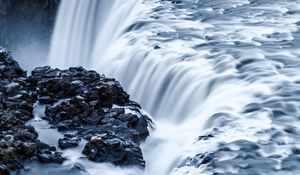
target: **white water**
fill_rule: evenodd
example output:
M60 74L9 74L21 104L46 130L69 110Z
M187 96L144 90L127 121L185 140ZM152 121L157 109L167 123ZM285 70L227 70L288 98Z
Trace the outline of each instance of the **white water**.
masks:
M299 76L289 69L283 70L292 60L300 55L296 48L284 49L277 42L294 40L292 33L297 31L296 21L300 18L298 14L285 15L290 9L297 10L298 1L269 3L262 1L261 5L252 5L248 0L208 1L185 1L183 7L174 8L172 4L168 2L133 0L63 0L59 12L53 37L50 59L51 66L63 68L82 65L118 79L135 101L139 102L155 119L157 127L151 134L151 136L142 146L146 164L145 175L183 174L187 172L198 175L201 171L189 167L176 169L179 163L187 157L203 152L215 149L218 142L229 142L241 139L256 142L261 139L269 138L253 136L260 130L268 129L272 126L269 111L262 111L259 116L242 114L244 107L254 102L263 103L264 99L259 97L272 95L281 83L292 82L298 80ZM224 129L224 134L209 143L199 144L195 142L197 137L215 127ZM91 175L108 174L140 174L110 167L90 170ZM210 118L216 113L225 113L233 122L226 126L220 121L222 117ZM255 63L243 63L255 59ZM284 62L277 57L285 57ZM152 49L156 46L162 47L159 49ZM199 18L192 16L199 13ZM203 18L200 13L206 13ZM239 69L239 65L245 66ZM274 13L274 16L267 16Z

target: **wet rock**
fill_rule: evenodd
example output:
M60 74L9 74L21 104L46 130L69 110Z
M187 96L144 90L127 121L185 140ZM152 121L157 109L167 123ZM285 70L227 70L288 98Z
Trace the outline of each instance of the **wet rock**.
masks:
M51 151L56 151L57 150L56 147L51 146L45 143L38 140L36 141L36 145L38 152L40 152L44 150Z
M87 139L99 134L113 133L110 139L122 140L120 148L112 151L109 158L101 153L107 151L106 148L110 147L110 141L107 146L98 147L99 153L93 159L93 152L88 148L93 147L93 143L88 143L84 152L91 160L98 161L103 161L121 165L131 165L135 164L144 167L141 151L138 151L140 142L146 138L149 134L148 129L148 121L147 117L142 115L138 104L129 100L129 96L115 79L106 78L93 71L88 71L80 67L77 67L66 70L60 70L56 69L49 77L46 70L43 75L39 74L39 79L35 80L39 88L38 90L39 98L45 96L49 99L56 99L60 101L57 105L52 104L47 107L45 119L57 127L59 131L66 131L77 130L80 136ZM59 140L60 147L64 149L70 147L74 147L78 145L78 139L73 140L65 138ZM138 115L129 113L126 115L124 107L113 107L113 105L126 106L128 103ZM56 93L50 92L53 88L57 89ZM122 156L118 158L113 152ZM49 84L57 84L53 87L50 87ZM121 158L124 153L122 161L116 160ZM133 154L132 149L137 153ZM51 82L55 80L55 83Z
M12 59L11 54L10 52L3 48L0 48L0 70L1 68L0 75L0 79L3 80L12 80L19 77L26 77L26 72L21 69L19 65L16 61Z
M60 76L61 72L60 70L56 69L53 70L51 69L49 70L48 70L44 76L44 77L49 78L57 77Z
M11 55L7 50L0 48L0 87L1 91L0 98L1 103L0 108L0 163L1 167L0 174L9 174L8 170L15 170L23 168L22 162L31 158L34 157L37 150L36 144L37 140L37 134L32 126L26 126L26 122L30 120L33 116L32 114L33 110L33 103L36 99L34 93L34 89L31 84L27 81L26 72L21 69L16 61L12 59Z
M155 49L160 49L161 47L156 45L154 48Z
M139 118L137 123L135 127L136 130L139 134L141 139L146 139L146 138L149 134L148 127L147 129L148 125L148 118L146 117L142 117L140 118Z
M53 98L48 96L42 96L44 97L39 97L39 99L38 99L40 103L45 104L51 104L57 101L56 100L56 99Z
M62 123L64 122L60 123L57 125L58 132L59 131L66 131L70 129L68 124L66 123Z
M37 138L38 137L36 132L32 133L32 132L25 131L21 131L15 135L15 138L22 140L28 140L35 141Z
M38 160L43 163L55 163L62 164L65 160L66 159L62 157L62 153L58 152L53 152L55 153L48 151L43 151L42 153L38 154Z
M63 139L59 139L58 144L59 142L59 146L61 149L65 149L69 148L76 147L79 145L80 139L77 135L73 134L65 134Z
M125 141L122 140L118 138L114 138L107 135L103 135L101 136L95 136L91 138L91 139L85 147L83 151L83 154L87 155L87 157L91 160L98 162L111 162L118 165L124 166L128 166L138 165L142 167L146 166L145 165L140 148L135 144L131 142Z
M2 164L0 164L0 175L10 175L10 173L6 166Z
M21 84L13 82L11 83L6 85L4 88L5 93L10 94L15 94L19 91L20 85Z
M8 170L15 170L23 167L22 162L31 159L36 159L43 163L57 163L61 164L64 160L61 153L57 152L55 147L52 147L38 140L38 135L34 128L25 124L33 117L34 103L46 105L45 115L43 119L47 120L52 126L60 131L78 132L78 134L65 134L63 138L58 140L58 144L61 149L65 149L78 146L81 138L88 140L83 152L89 159L98 162L109 162L117 165L126 166L135 166L144 167L145 164L139 144L149 135L148 128L149 118L142 114L140 105L130 100L130 96L125 92L119 82L112 78L108 78L93 71L86 70L82 67L72 67L65 70L53 69L49 66L39 67L34 69L28 78L26 72L21 69L16 61L11 58L10 53L5 50L0 50L0 69L6 73L0 72L0 102L0 164L5 165Z
M20 149L20 150L24 151L23 154L25 154L25 155L30 157L33 156L36 151L36 147L35 143L27 142L25 142L21 144Z
M100 123L100 121L104 120L102 119L103 117L96 113L94 113L90 115L87 117L83 118L83 121L87 123L87 124L96 125Z

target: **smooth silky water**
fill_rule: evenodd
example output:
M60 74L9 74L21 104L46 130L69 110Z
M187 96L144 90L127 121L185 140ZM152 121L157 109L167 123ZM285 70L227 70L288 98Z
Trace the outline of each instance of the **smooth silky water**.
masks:
M134 169L123 169L107 164L100 164L82 161L75 152L69 151L69 164L80 162L91 175L136 174L155 175L210 174L214 173L225 174L300 174L300 169L296 166L299 161L296 150L300 147L298 135L300 131L299 119L300 99L299 93L300 37L299 29L300 21L300 0L213 0L186 0L176 3L168 1L148 0L63 0L60 6L52 41L49 62L51 66L62 68L73 66L83 66L119 80L134 100L140 103L145 110L154 118L155 126L150 136L142 145L143 154L146 161L146 168L144 173ZM209 166L201 161L201 155L216 155L216 160ZM208 139L198 139L198 137L209 133L214 135Z

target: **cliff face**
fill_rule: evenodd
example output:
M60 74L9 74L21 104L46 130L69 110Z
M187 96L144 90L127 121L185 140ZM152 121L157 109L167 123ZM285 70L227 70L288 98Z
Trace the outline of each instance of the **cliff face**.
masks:
M16 57L23 57L28 63L27 59L32 58L28 62L39 61L41 60L32 60L36 57L31 55L26 56L29 50L31 54L35 50L40 54L46 54L48 50L50 42L51 34L53 30L55 19L56 13L58 8L59 0L0 0L0 45L8 48L14 52ZM24 60L18 60L23 64ZM38 57L42 56L35 56Z

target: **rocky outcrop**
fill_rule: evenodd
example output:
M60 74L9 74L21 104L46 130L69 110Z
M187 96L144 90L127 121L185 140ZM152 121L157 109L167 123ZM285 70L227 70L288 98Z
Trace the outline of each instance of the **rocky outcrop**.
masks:
M12 170L21 169L23 160L31 160L36 159L43 163L61 163L65 160L60 152L54 147L52 147L38 140L38 134L33 127L26 124L33 118L34 104L39 105L44 105L46 108L44 119L60 131L72 131L72 133L66 133L63 138L58 140L58 144L61 149L65 149L75 147L79 145L81 139L86 139L87 143L82 153L90 160L98 162L108 162L122 166L138 166L143 168L145 164L139 144L149 135L148 128L149 118L141 112L141 107L136 103L130 100L129 96L115 79L108 78L93 71L88 71L81 67L75 67L65 70L53 69L48 66L35 68L28 77L25 71L21 69L17 62L13 60L9 52L4 49L0 49L0 102L0 175L4 174Z
M77 131L79 136L89 140L83 152L90 160L101 162L110 162L119 165L138 165L144 168L144 163L142 153L139 147L139 143L148 136L148 118L140 112L140 107L137 103L130 101L129 96L115 79L108 78L93 71L88 71L81 67L73 67L66 70L53 69L47 66L34 69L29 79L33 86L37 87L37 94L39 103L47 105L45 119L55 126L61 131ZM60 148L66 148L78 145L78 137L69 135L59 141Z
M38 134L33 127L25 124L33 117L33 105L36 100L36 94L35 89L27 79L26 72L21 69L17 62L13 60L9 52L4 49L0 48L0 90L0 132L0 174L8 174L9 170L15 170L23 167L22 162L25 160L31 159L35 157L39 157L46 152L53 155L61 153L56 152L56 148L48 145L38 140ZM61 156L56 156L56 158L63 160Z

